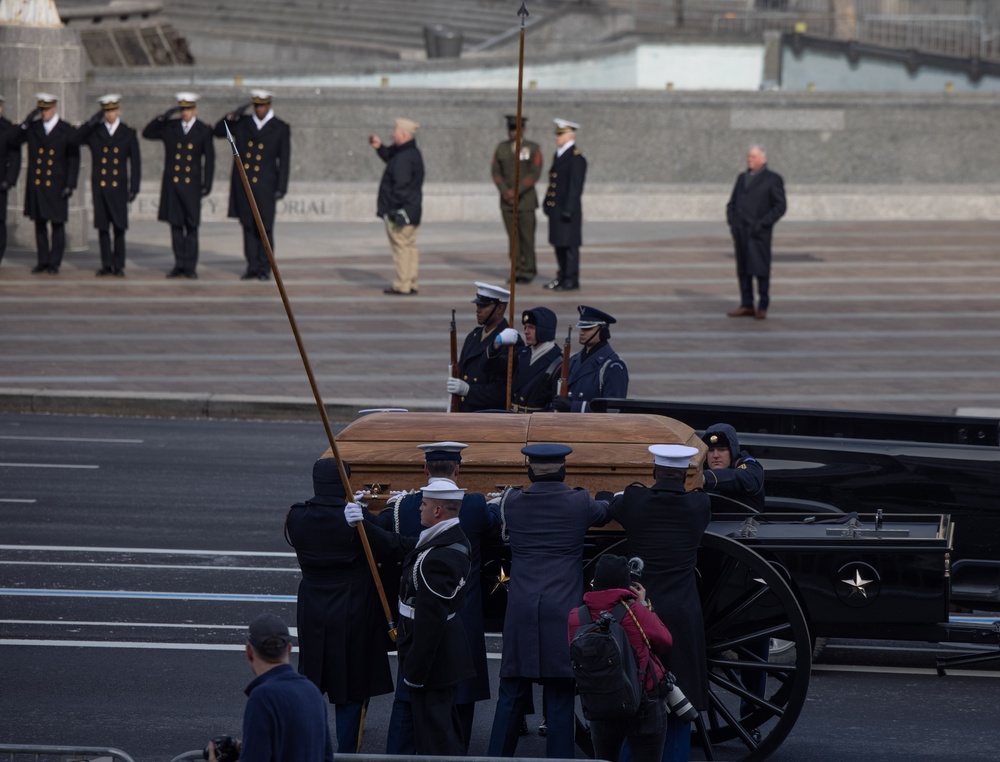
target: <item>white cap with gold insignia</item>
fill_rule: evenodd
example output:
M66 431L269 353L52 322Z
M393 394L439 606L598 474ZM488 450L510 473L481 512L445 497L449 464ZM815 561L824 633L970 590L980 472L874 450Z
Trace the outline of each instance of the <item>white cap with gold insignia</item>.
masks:
M196 105L200 97L198 94L191 92L178 92L175 96L178 106L182 108L192 108Z
M552 120L555 125L555 133L560 134L568 132L573 132L580 129L580 124L566 120L557 118Z
M273 93L267 90L261 89L251 89L250 93L252 102L255 105L267 105L271 103L273 98Z
M121 95L116 93L112 93L101 96L97 100L102 109L106 111L120 108L120 104L122 99Z
M58 101L58 97L50 93L40 92L35 95L38 108L51 108L55 106Z

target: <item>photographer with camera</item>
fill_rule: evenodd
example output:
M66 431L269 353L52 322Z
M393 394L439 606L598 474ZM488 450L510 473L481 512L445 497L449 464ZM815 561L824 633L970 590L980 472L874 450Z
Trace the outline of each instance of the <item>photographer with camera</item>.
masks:
M326 703L316 687L305 677L297 673L290 663L291 639L287 625L276 615L264 612L251 621L247 633L246 656L249 666L256 676L246 689L248 700L244 711L242 743L236 743L228 736L217 737L211 741L205 751L205 758L212 762L284 762L292 759L298 762L333 762L333 745L329 730Z
M662 444L648 447L654 459L653 487L631 484L611 502L610 515L624 527L629 552L646 560L643 575L650 600L673 637L673 645L664 663L666 668L677 676L677 685L681 686L695 709L701 712L707 708L708 685L703 616L697 587L696 568L698 548L711 517L710 498L701 490L685 491L685 481L689 464L700 453L695 447ZM664 762L686 762L690 755L691 720L698 714L672 712L667 716L667 732L663 755Z

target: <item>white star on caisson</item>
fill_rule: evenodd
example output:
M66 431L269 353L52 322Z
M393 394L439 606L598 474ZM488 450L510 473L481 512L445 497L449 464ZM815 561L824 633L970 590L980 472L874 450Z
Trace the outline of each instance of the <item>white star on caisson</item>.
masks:
M856 570L855 577L851 579L840 580L852 588L849 597L859 594L867 599L867 593L866 586L875 580L864 580L860 574L860 570Z

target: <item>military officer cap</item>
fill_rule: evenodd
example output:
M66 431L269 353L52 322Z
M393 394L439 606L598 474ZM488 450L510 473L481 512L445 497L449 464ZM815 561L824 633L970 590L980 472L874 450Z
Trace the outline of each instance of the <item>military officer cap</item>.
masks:
M509 114L504 117L507 124L508 129L512 130L516 129L517 125L518 119L516 114ZM523 127L526 123L528 121L528 117L522 114L521 119L521 126Z
M410 135L416 135L417 132L420 126L416 121L404 118L395 118L395 126L404 132Z
M554 340L557 327L557 318L554 312L547 308L543 307L537 307L529 310L525 310L522 314L522 325L530 324L535 326L535 333L538 343Z
M58 101L58 97L50 93L40 92L36 94L37 107L43 109L54 107Z
M711 432L707 432L702 438L703 442L710 448L708 449L719 448L730 449L730 443L726 434L720 431L713 431Z
M273 96L272 92L262 89L252 89L250 92L252 103L255 105L267 105L271 104Z
M421 488L421 491L425 497L440 500L462 500L466 491L466 488L459 488L452 480L445 478L436 478L429 481L428 485Z
M525 455L531 463L560 463L564 462L566 457L574 451L570 446L554 443L540 443L525 446L521 449L521 453Z
M654 465L671 468L686 469L692 457L698 454L698 449L684 445L672 444L661 444L657 445L649 445L648 450L654 457Z
M575 327L579 329L585 329L600 326L608 326L617 322L616 319L607 313L592 307L583 305L577 307L579 314L579 319Z
M192 108L196 106L200 97L198 94L190 92L178 92L175 96L178 106L182 108Z
M555 133L560 134L568 132L574 132L580 128L579 124L566 120L557 118L552 120L555 125Z
M336 459L332 458L321 458L314 463L313 472L314 496L308 502L319 505L340 505L346 498L346 491L339 472ZM351 472L349 464L345 462L344 468L348 478Z
M447 441L434 443L418 445L418 448L424 451L426 461L462 461L461 452L469 446L467 444L456 442Z
M97 100L101 107L105 111L119 109L122 98L120 94L113 93L99 97Z
M509 299L510 294L509 290L486 283L477 281L475 284L477 288L476 296L471 302L482 306L500 303L507 303Z

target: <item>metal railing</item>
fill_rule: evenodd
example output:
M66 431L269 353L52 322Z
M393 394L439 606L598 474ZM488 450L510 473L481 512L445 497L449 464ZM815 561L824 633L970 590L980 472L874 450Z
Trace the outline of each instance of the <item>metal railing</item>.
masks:
M46 745L0 744L0 761L5 762L52 762L59 760L63 762L88 762L99 759L117 762L136 762L131 756L120 750L114 748L98 747Z
M985 57L993 53L992 36L986 21L982 17L962 15L915 15L907 16L885 15L869 15L858 21L857 40L887 47L930 51L958 57Z

